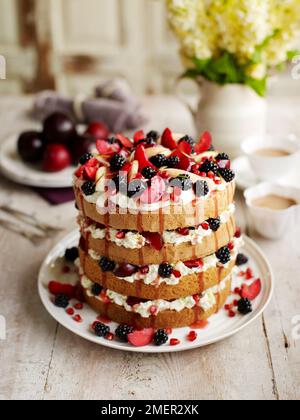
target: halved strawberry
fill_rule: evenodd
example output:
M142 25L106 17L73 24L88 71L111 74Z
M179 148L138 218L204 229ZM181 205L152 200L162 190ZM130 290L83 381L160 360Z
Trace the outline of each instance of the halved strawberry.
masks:
M250 286L244 285L242 286L241 297L243 298L247 298L252 301L260 294L262 287L261 281L260 279L256 279Z
M192 269L193 268L199 268L203 267L203 260L201 259L195 259L197 260L193 260L184 262L184 263L187 267Z
M96 143L96 147L100 155L112 155L120 152L121 148L120 144L117 142L113 144L109 144L107 141L103 140L97 140Z
M84 177L86 180L95 181L96 176L98 169L97 167L90 167L86 166L84 169Z
M200 138L199 142L195 147L195 151L198 155L199 154L203 153L209 150L212 144L212 137L210 133L208 132L204 132Z
M150 344L153 340L155 332L153 328L148 328L140 331L136 331L128 335L128 339L129 343L136 347L142 347Z
M180 143L178 147L178 150L184 154L189 155L191 155L193 150L192 145L185 141L184 141L180 142Z
M144 140L146 136L145 135L144 131L142 130L139 131L134 134L134 142L135 144L142 140Z
M97 158L91 158L90 160L86 162L85 167L94 167L99 166L99 162Z
M76 290L76 286L73 286L69 284L65 284L54 281L50 281L52 282L49 282L48 287L49 292L54 295L63 294L70 298L70 299L74 297L75 297Z
M163 147L165 147L171 150L173 150L177 148L177 144L173 137L171 130L168 128L167 127L162 135L161 143Z
M190 169L192 161L187 155L183 153L179 150L177 150L173 152L170 157L176 156L179 157L180 161L180 162L177 168L182 170L187 171Z
M116 137L121 143L123 147L130 149L133 147L133 143L126 137L121 134L117 134Z
M144 147L141 143L136 149L134 160L138 161L139 163L139 172L142 172L143 169L147 167L151 167L151 168L155 169L154 165L151 163L146 154L146 152Z
M145 232L142 234L145 239L150 243L153 248L159 251L163 248L163 244L164 244L162 236L159 233Z
M143 193L140 197L141 204L142 203L147 204L156 203L160 201L166 190L166 185L162 178L158 176L157 176L153 178L152 177L151 184Z

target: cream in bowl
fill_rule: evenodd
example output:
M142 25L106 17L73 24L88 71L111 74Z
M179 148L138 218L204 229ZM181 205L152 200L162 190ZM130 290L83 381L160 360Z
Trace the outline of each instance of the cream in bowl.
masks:
M295 171L299 165L300 161L300 141L297 139L289 136L285 137L268 136L265 139L261 138L248 138L242 145L242 149L248 158L253 171L260 180L273 182L284 178L290 174L288 173Z
M269 239L279 239L292 230L295 225L300 222L300 189L291 188L284 186L267 183L262 183L245 191L245 196L247 205L251 219L251 223L258 233Z

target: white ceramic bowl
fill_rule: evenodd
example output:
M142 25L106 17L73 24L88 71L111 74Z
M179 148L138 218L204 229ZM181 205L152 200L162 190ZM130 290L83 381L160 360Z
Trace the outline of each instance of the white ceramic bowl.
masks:
M251 167L258 178L263 181L276 182L290 173L295 170L300 163L300 141L294 136L281 137L271 136L267 136L266 138L252 137L249 138L244 141L241 146L244 153L248 157ZM261 156L254 153L257 151L263 149L269 149L267 148L273 149L284 150L290 153L289 155L280 157L275 157Z
M250 216L252 225L259 234L269 239L280 239L294 228L295 224L300 223L300 189L293 188L267 183L263 183L248 189L244 193ZM298 204L287 209L283 210L273 210L271 209L258 207L253 204L253 200L269 195L275 195L289 198L295 200Z

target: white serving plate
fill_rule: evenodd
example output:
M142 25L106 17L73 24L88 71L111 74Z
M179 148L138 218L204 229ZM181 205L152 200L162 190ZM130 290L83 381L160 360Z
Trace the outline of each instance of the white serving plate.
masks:
M18 134L9 137L1 143L0 150L0 171L10 180L20 184L34 187L53 188L64 188L72 186L72 175L74 171L74 167L71 166L60 172L54 173L49 173L41 171L38 166L26 164L22 161L17 152L17 148Z
M186 337L191 330L190 328L184 328L174 329L173 333L169 338L178 338L182 343L173 347L168 344L161 347L157 347L153 345L138 348L116 340L110 341L103 338L98 338L90 330L90 325L96 320L97 314L86 303L83 310L74 312L80 314L83 319L83 323L77 323L66 313L64 309L57 308L51 301L52 297L48 291L47 285L50 281L55 279L64 283L69 282L74 283L78 280L78 276L75 271L68 274L62 274L61 268L57 263L57 259L63 256L66 249L78 245L79 233L76 231L70 234L59 242L46 258L40 270L38 281L38 288L41 299L46 309L53 318L60 324L77 335L96 344L111 348L125 351L151 353L163 353L185 351L209 345L225 339L237 333L248 326L260 316L269 304L273 293L274 281L272 270L267 260L262 252L252 240L245 236L245 245L242 251L250 258L249 264L254 271L256 277L260 277L262 281L262 291L258 298L253 302L253 312L247 316L238 315L234 318L229 318L227 312L223 309L209 320L209 326L202 330L197 330L198 334L198 339L194 342L189 342ZM233 289L238 286L240 280L236 274L233 283ZM113 333L118 325L112 321L109 325ZM241 268L245 271L245 266Z

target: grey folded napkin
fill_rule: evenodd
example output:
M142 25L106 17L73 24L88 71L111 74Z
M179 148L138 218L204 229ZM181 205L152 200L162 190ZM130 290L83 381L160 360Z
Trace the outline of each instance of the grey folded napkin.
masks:
M95 121L100 121L106 124L111 132L121 132L134 129L140 127L148 121L142 110L140 104L133 94L126 80L118 78L103 82L96 87L93 95L89 97L81 95L77 97L73 98L61 95L53 91L44 91L37 95L34 102L33 111L33 116L41 121L53 112L63 112L79 123L89 123Z

